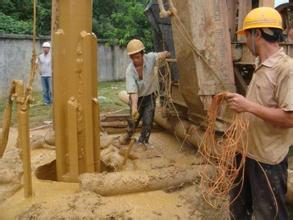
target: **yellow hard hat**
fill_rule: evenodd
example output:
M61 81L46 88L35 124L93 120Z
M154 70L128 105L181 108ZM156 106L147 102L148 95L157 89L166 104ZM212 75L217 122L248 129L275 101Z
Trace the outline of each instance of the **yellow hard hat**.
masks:
M242 29L238 30L236 34L244 34L244 31L249 29L262 28L275 28L283 30L282 25L282 18L278 11L272 8L268 7L260 7L252 10L247 14L244 20Z
M144 50L145 49L144 45L140 40L136 39L132 39L127 45L127 49L128 55L131 55L139 52Z

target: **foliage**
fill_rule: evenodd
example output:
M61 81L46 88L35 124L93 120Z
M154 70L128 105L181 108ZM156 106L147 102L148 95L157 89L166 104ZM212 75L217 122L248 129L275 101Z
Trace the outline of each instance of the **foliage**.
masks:
M38 0L37 11L37 33L39 33L42 35L50 35L51 29L51 1L49 0Z
M144 8L148 0L93 0L93 30L100 39L106 39L110 45L116 45L125 46L130 39L135 38L140 38L146 45L149 50L152 46L152 35L150 26L144 14ZM32 34L32 29L31 27L33 14L32 7L32 0L0 0L0 32L9 33ZM49 35L51 27L51 0L37 0L37 33L40 35Z
M147 1L143 0L95 0L94 3L94 13L93 30L99 38L108 39L110 44L126 45L129 40L133 38L140 38L144 42L147 49L152 48L152 33L150 29L150 25L146 18L144 14L144 8Z
M29 22L24 21L20 21L16 20L15 19L0 12L0 33L6 33L25 34L30 34L31 32L32 27L32 23L28 21Z
M32 25L33 11L32 0L0 0L0 10L1 14L0 21L1 28L0 31L6 33L32 34ZM49 35L51 27L51 1L45 0L37 0L37 32L41 35Z

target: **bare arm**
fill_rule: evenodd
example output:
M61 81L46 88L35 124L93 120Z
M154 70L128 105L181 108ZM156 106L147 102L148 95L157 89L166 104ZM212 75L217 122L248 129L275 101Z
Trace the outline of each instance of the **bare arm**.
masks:
M293 112L287 112L279 108L269 108L252 102L249 108L249 112L261 118L266 121L270 122L275 125L278 126L285 128L289 128L293 127Z
M271 108L260 105L251 101L247 99L241 95L234 93L227 93L226 98L231 109L237 112L247 112L251 113L260 118L277 126L285 128L292 128L293 126L293 112L287 112L279 108Z
M138 95L135 93L130 93L129 95L130 95L131 105L132 113L134 110L137 111Z

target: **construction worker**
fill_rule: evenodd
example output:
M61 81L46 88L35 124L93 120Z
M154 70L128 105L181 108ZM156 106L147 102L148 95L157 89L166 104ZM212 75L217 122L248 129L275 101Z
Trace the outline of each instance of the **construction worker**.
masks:
M51 51L50 53L51 46L49 42L44 42L42 45L43 53L38 56L37 62L39 70L39 72L41 76L41 81L43 96L44 104L46 105L50 105L52 102L52 74L51 59L52 61L51 55Z
M230 208L232 219L249 219L253 216L257 219L288 219L285 202L285 196L287 189L287 156L290 146L293 142L293 60L283 52L278 43L282 38L282 19L279 13L275 9L267 7L262 7L251 10L244 19L243 28L237 33L246 35L246 44L249 49L259 60L257 64L245 98L244 96L235 93L228 93L226 98L230 108L239 113L243 111L249 122L249 127L247 135L248 139L248 153L244 170L244 177L241 171L236 181L239 183L230 193L231 201ZM243 180L243 185L238 181Z
M126 90L129 95L130 111L130 118L128 121L128 126L127 133L119 138L121 144L127 144L132 136L135 132L135 129L139 123L142 118L142 122L143 121L141 134L138 140L137 144L141 144L149 146L149 139L151 131L155 110L156 102L156 98L155 93L158 88L158 76L154 72L154 68L156 64L161 60L163 60L170 56L170 52L166 51L158 53L152 52L145 54L144 50L145 50L144 44L138 39L133 39L128 43L127 47L127 51L130 58L132 62L128 66L126 72Z

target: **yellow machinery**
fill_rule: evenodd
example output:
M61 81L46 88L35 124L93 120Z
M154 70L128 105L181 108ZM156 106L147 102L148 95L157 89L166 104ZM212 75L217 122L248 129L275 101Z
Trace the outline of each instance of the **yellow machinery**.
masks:
M170 0L166 1L158 0L162 18L171 15L172 34L178 71L178 85L173 83L172 91L175 103L188 109L188 118L195 123L202 120L204 118L212 96L224 90L234 91L245 90L245 85L237 83L238 79L238 75L233 74L236 67L233 63L233 57L239 54L242 63L246 57L246 62L254 63L253 58L246 48L241 46L231 47L231 42L241 42L241 39L235 39L235 33L238 27L241 27L245 16L249 12L256 1L238 0L240 1L197 0L199 1L186 0L182 1L178 0ZM257 6L274 6L274 0L260 0ZM163 2L170 6L165 9Z
M275 0L228 0L224 1L218 0L152 0L146 9L146 13L152 26L154 33L154 43L156 51L167 50L171 52L174 59L169 60L168 67L161 69L161 98L162 109L157 108L155 116L155 120L158 124L176 134L181 138L195 145L201 144L199 137L206 127L206 118L207 110L211 102L212 97L219 92L228 91L238 92L245 95L246 91L254 70L255 59L249 50L246 46L242 37L236 35L236 31L242 27L244 17L252 8L264 6L269 7L274 7ZM217 119L217 130L222 132L226 122L229 122L230 114L228 108L222 107ZM293 52L292 43L282 42L281 45L286 53L292 56ZM167 82L165 75L170 75ZM283 12L290 12L289 8Z
M53 54L53 74L54 108L54 123L56 138L56 148L57 178L61 181L77 181L79 174L85 172L94 172L100 170L99 153L99 107L97 97L97 40L94 34L92 34L92 0L63 0L61 1L54 1L53 7L56 11L52 15L57 17L54 19Z
M57 177L58 181L74 182L78 181L79 174L86 172L100 172L100 164L99 119L99 106L97 96L97 41L96 37L92 32L92 0L53 0L52 5L53 11L52 15L53 61L54 127L56 139L56 155ZM29 105L32 101L32 83L36 73L35 30L35 25L36 19L34 19L33 55L32 55L30 79L27 86L23 85L22 81L13 80L10 93L6 107L4 111L3 124L3 129L0 135L0 157L2 157L7 143L9 131L13 100L17 105L17 109L19 138L19 142L18 146L22 149L22 155L24 170L24 192L26 197L32 195L32 188L30 154L29 124L28 117ZM34 2L34 18L36 18L36 0Z

